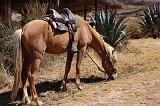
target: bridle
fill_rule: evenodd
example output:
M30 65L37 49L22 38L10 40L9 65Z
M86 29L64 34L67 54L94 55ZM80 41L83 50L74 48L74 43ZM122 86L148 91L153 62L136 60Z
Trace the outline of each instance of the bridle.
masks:
M87 51L85 51L86 53L92 61L97 67L99 70L100 71L104 73L106 76L106 72L99 67L98 65L92 58ZM117 73L117 69L115 68L113 68L113 70L112 75L116 74ZM108 80L113 80L115 78L113 76L108 78L106 79Z
M106 72L100 68L100 67L93 59L89 54L87 51L85 51L88 56L91 60L97 67L99 70L100 71L104 73L105 75L106 73ZM103 48L104 48L106 55L107 53L104 43L103 44ZM104 42L102 38L101 37L102 43L103 41Z
M87 51L85 51L88 56L91 60L97 67L99 70L100 71L104 73L105 75L106 72L101 69L99 65L98 67L98 65L92 58Z

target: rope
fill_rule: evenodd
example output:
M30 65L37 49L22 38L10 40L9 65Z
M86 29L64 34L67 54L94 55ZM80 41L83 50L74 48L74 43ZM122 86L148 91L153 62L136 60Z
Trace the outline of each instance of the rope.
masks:
M85 51L86 53L95 65L96 65L99 70L100 71L104 73L106 72L102 70L98 65L92 58L87 51Z

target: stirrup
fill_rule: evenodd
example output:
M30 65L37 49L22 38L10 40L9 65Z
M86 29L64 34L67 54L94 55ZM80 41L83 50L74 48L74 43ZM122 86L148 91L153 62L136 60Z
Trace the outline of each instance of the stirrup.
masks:
M75 41L73 41L71 47L71 51L73 52L77 52L78 51L77 44Z

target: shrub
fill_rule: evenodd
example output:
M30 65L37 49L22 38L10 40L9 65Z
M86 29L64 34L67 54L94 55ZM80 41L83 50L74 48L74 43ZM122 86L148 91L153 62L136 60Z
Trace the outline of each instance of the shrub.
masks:
M13 75L13 62L14 64L13 57L13 46L12 42L13 42L12 38L13 30L10 28L4 25L0 25L0 65L3 64L4 68L7 72L8 73L12 75ZM37 19L39 19L43 16L41 15L45 15L47 10L48 4L42 3L41 4L39 0L31 0L27 3L29 4L25 4L25 10L23 10L22 19L24 23L22 24L24 24L32 20Z
M158 38L156 37L160 36L160 6L158 3L156 6L156 4L152 7L147 7L146 11L145 9L144 11L143 18L141 18L142 20L142 22L140 22L141 28L145 35L146 34L148 36L152 36L154 38Z
M127 19L126 26L125 30L127 37L135 39L139 39L144 37L142 33L141 28L139 22L140 22L139 17L135 17L131 16L133 17L128 17Z
M125 38L124 28L126 27L125 24L125 20L124 22L125 16L122 17L117 20L116 19L117 12L113 10L111 11L107 11L101 10L98 14L97 12L96 23L96 29L100 34L104 36L104 40L112 46L114 47L119 42L123 39Z
M39 19L41 19L43 15L44 16L45 15L48 7L48 4L44 3L40 3L40 1L38 0L29 0L29 2L25 4L25 10L22 11L22 18L23 24L25 24L32 20Z
M0 43L1 41L0 46L0 64L4 64L3 65L7 72L11 73L12 75L13 70L12 72L13 66L12 68L13 64L13 57L12 59L13 55L13 47L12 43L13 39L12 41L12 36L13 30L7 27L8 26L1 25L0 28Z

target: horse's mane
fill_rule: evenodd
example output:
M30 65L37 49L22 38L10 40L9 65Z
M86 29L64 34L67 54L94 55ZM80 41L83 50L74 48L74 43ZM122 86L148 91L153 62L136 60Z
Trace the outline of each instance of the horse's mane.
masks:
M78 15L76 15L76 19L81 23L85 23L88 27L94 37L96 37L100 42L105 43L106 47L108 45L107 42L106 44L102 37L95 29L90 26L88 22L83 19L83 18Z

